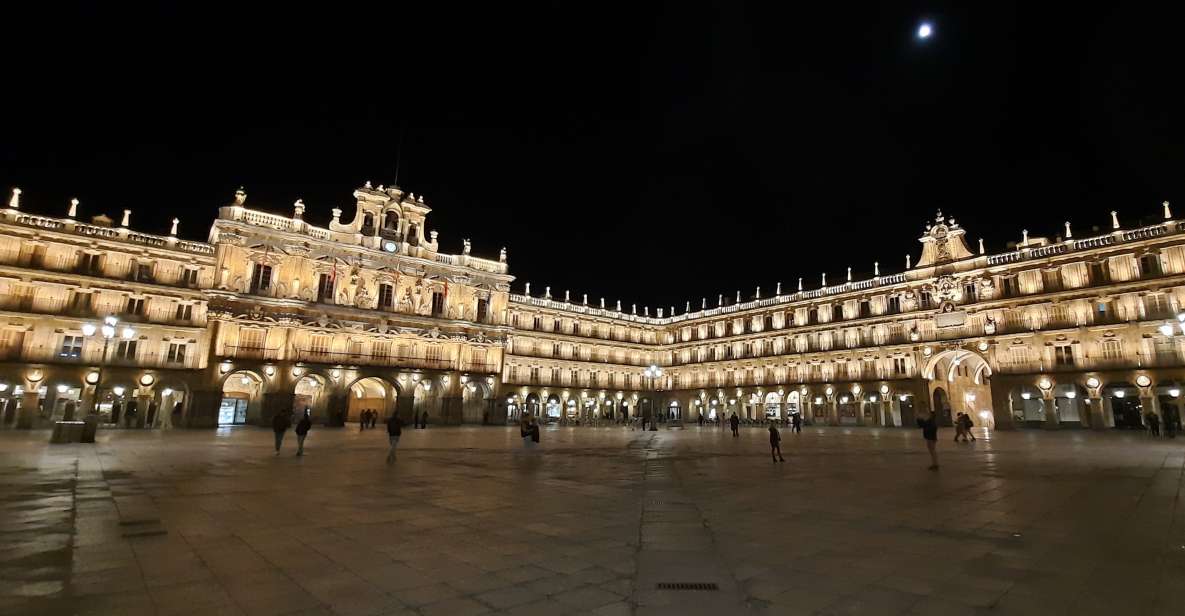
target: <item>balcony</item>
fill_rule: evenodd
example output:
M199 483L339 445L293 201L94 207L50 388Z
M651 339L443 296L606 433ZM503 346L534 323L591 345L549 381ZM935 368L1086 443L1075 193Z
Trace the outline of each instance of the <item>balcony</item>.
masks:
M297 360L311 363L374 366L389 367L451 370L456 368L455 362L449 359L394 355L382 355L323 351L305 348L296 350Z
M240 359L271 360L279 360L280 348L268 348L257 346L244 346L226 345L222 354L224 357Z

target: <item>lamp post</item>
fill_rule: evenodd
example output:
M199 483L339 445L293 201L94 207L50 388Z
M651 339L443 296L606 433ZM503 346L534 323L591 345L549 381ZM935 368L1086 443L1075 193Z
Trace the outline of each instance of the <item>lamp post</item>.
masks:
M91 323L85 323L82 327L83 334L88 338L92 338L97 334L103 338L103 348L99 364L98 374L94 384L94 389L90 409L90 413L97 413L98 395L102 380L103 371L106 365L108 354L109 344L116 336L118 330L121 340L131 340L135 335L135 330L129 326L124 326L121 331L118 327L120 321L114 316L106 316L103 321L102 325L97 326Z
M655 384L655 380L663 375L663 370L656 365L652 364L644 370L644 374L649 380L649 384L648 388L652 391L657 391ZM654 408L655 404L653 399L651 399L651 421L653 424L655 412Z

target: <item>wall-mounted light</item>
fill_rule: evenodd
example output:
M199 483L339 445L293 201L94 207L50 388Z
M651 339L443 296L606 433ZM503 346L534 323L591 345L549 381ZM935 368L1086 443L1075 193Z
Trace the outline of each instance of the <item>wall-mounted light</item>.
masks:
M1086 384L1088 387L1094 389L1099 387L1101 383L1099 379L1092 376L1087 379Z
M1053 386L1052 381L1047 377L1042 377L1038 382L1038 386L1043 390L1049 391Z
M1117 398L1124 398L1126 394L1125 391L1121 390L1116 390L1113 395Z
M60 394L64 394L68 391L69 387L65 384L58 384L56 387L57 392Z
M340 369L332 369L331 374L332 378L336 380L340 378L341 374L341 373Z
M174 390L170 388L166 388L162 390L162 397L166 397L171 396L174 392Z
M825 389L824 391L827 396L829 396L833 395L834 391L834 390L832 386L828 385Z
M1151 379L1146 375L1142 374L1136 377L1136 384L1142 387L1147 387L1151 385Z
M823 402L823 398L821 397L816 397L814 401L815 404L822 404Z
M251 380L249 376L245 375L241 376L240 381L243 386L247 386L251 384Z
M982 341L978 343L978 349L981 351L986 351L988 350L990 346L988 342L986 341Z
M120 397L124 396L125 388L122 386L116 386L111 389L115 396Z
M1031 397L1031 393L1026 391L1021 393L1021 397L1025 400L1029 400Z
M928 346L923 348L923 355L928 357L932 355L933 351L932 351L931 347Z
M221 363L219 369L222 374L229 372L232 366L229 361L224 361L226 362Z
M882 384L879 389L879 390L882 395L888 395L888 394L890 390L889 386L886 384Z
M31 382L36 383L40 381L44 378L44 373L39 369L35 369L30 371L26 375L26 379Z
M1065 397L1069 399L1075 399L1077 395L1076 391L1072 390L1066 392Z
M100 376L99 372L95 371L91 371L85 375L84 379L87 384L91 385L95 385L98 381Z
M900 402L906 402L908 398L908 394L900 394L899 397Z
M275 372L275 367L271 365L268 365L264 367L264 371L267 376L270 377L274 376Z

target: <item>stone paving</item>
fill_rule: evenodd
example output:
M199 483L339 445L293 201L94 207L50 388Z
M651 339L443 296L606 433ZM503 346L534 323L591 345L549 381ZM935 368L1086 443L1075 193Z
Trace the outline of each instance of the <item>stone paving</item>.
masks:
M0 614L345 614L475 615L480 614L1185 614L1185 439L1152 441L1138 434L1028 431L990 434L969 445L940 440L941 471L931 472L918 430L808 427L801 435L784 434L787 463L771 463L764 429L743 429L739 439L713 427L644 432L618 428L547 428L538 450L524 451L514 428L440 428L405 432L397 465L384 466L385 432L314 428L304 458L295 457L291 432L282 456L272 456L270 431L248 427L222 431L103 432L95 445L49 445L46 432L0 432ZM716 590L665 590L661 584L716 584Z

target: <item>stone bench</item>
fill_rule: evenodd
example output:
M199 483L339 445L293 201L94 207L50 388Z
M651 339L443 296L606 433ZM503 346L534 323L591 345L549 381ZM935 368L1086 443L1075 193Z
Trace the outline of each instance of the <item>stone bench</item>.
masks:
M69 443L82 442L86 423L82 421L57 421L54 425L50 442L53 443Z

